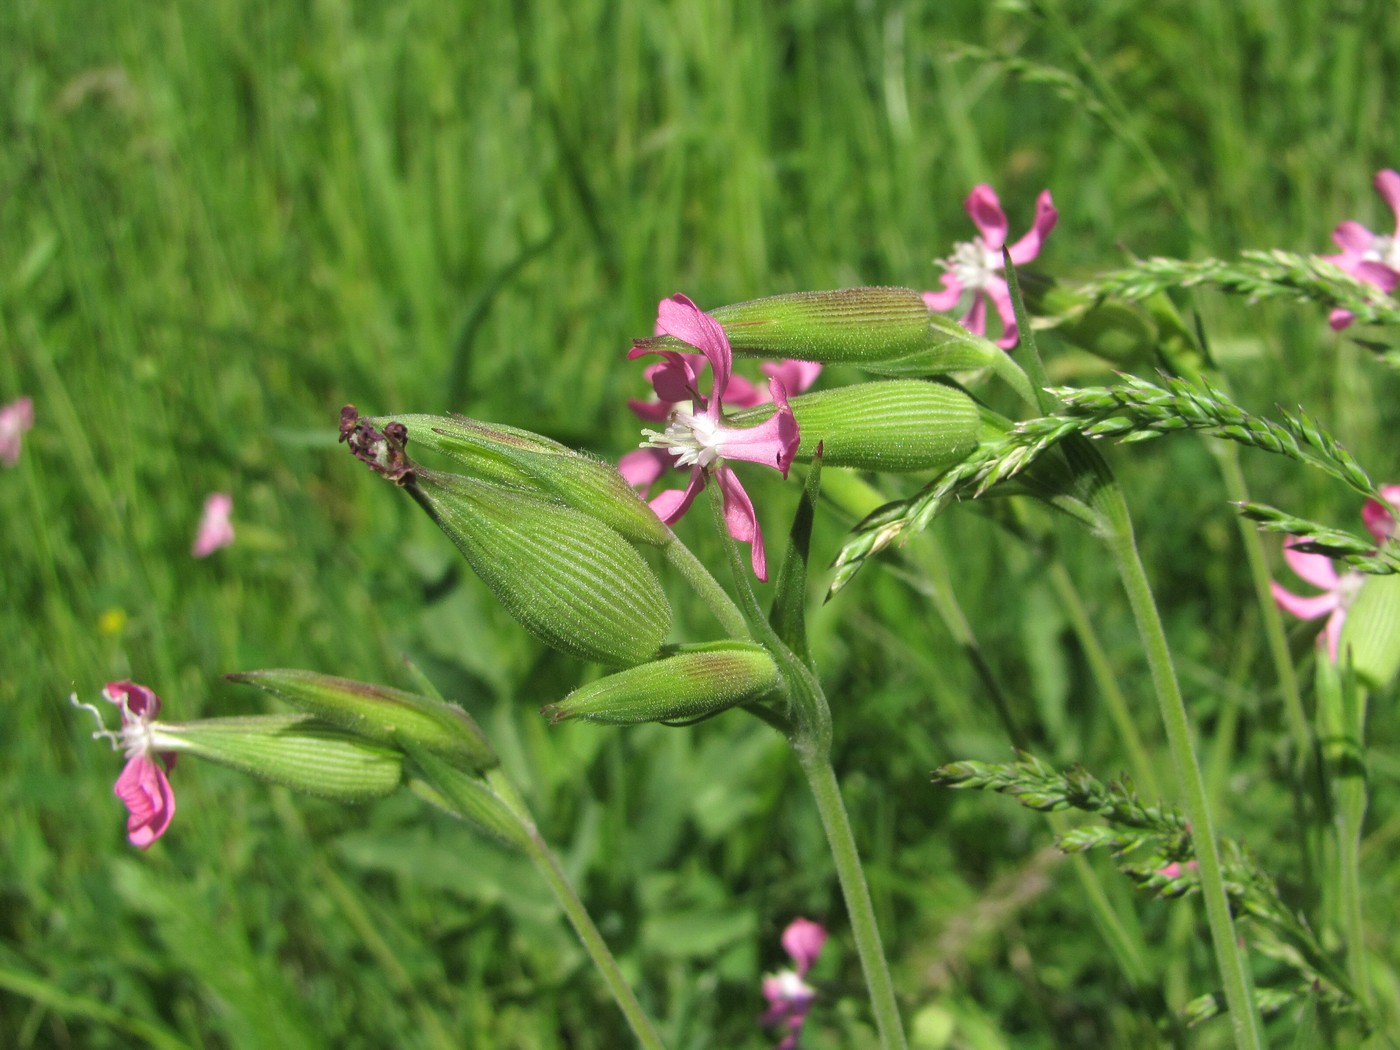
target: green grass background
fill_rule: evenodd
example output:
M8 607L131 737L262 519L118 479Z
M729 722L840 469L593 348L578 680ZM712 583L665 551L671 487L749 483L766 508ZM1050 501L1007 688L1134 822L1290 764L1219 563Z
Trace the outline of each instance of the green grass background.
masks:
M737 714L691 730L545 727L534 711L593 671L544 651L503 615L418 510L334 447L334 421L347 400L367 411L456 411L536 430L614 458L638 439L622 401L645 387L624 353L664 295L683 290L704 307L789 290L881 283L935 287L937 258L973 232L960 204L974 182L995 184L1020 235L1039 189L1051 187L1062 217L1040 266L1071 278L1140 254L1197 257L1256 246L1320 252L1343 217L1390 228L1369 179L1396 164L1400 24L1390 3L1038 3L637 0L103 4L13 0L0 9L0 402L32 395L37 419L18 468L0 473L0 713L0 1044L13 1047L620 1047L630 1038L544 889L524 864L405 796L355 810L295 796L192 761L174 775L180 810L166 839L144 856L127 845L111 785L120 764L66 701L126 675L156 687L172 720L270 710L266 699L221 682L222 672L291 665L406 686L405 654L479 717L674 1048L760 1047L758 974L784 963L776 938L794 913L832 925L810 1047L869 1045L857 968L816 816L780 739ZM1220 1045L1225 1030L1158 1031L1154 1019L1214 985L1195 905L1148 902L1102 864L1102 886L1146 954L1151 991L1131 987L1115 966L1041 820L1003 801L934 791L927 771L953 757L1005 758L1007 746L977 681L922 598L877 568L819 614L814 629L836 716L836 754L917 1046ZM1112 456L1127 484L1205 746L1224 831L1247 836L1285 882L1298 875L1274 755L1281 723L1231 515L1209 456L1184 439ZM1125 763L1039 559L970 510L939 525L957 593L1010 692L1052 741L1046 758L1114 776ZM1203 294L1192 300L1245 404L1304 403L1382 480L1400 480L1395 382L1308 307L1244 305ZM1372 822L1363 872L1383 1003L1400 997L1393 929L1400 868L1393 702L1373 710ZM1124 604L1097 547L1067 534L1063 551L1155 752L1164 750ZM1338 487L1257 455L1245 463L1256 497L1350 526L1357 507ZM204 562L188 555L203 496L231 491L238 542ZM760 515L775 543L795 491L756 479ZM1091 380L1107 374L1046 340L1054 374ZM681 638L704 630L704 618L677 592ZM681 533L713 557L702 514ZM817 557L831 555L844 524L819 531Z

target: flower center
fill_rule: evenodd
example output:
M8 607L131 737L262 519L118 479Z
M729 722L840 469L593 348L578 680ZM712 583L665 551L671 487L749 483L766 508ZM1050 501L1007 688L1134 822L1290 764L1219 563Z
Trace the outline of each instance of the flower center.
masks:
M723 436L715 421L703 414L696 415L683 409L676 409L664 433L648 429L642 431L647 438L640 447L661 448L676 458L676 467L697 466L708 469L722 458Z
M1366 574L1356 571L1349 570L1341 573L1336 587L1336 591L1341 609L1346 610L1353 604L1366 580Z
M979 237L972 241L959 242L955 244L952 254L938 263L950 272L964 288L978 290L986 288L1002 268L1002 259L1000 253L991 251Z
M1363 254L1364 259L1379 262L1395 270L1400 270L1400 237L1379 235L1374 237L1369 247Z

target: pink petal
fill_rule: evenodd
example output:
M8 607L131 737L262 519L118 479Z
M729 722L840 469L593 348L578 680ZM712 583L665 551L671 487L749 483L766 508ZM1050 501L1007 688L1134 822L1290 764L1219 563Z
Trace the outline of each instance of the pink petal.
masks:
M650 351L660 354L664 360L644 370L644 375L652 384L654 390L661 402L674 403L702 399L698 389L698 374L704 363L704 358L695 354L686 354L670 350Z
M1353 257L1362 255L1370 248L1375 238L1374 234L1358 222L1348 220L1339 224L1333 231L1333 240L1344 252L1349 261L1353 261ZM1348 262L1337 261L1337 265L1344 269L1348 269Z
M192 549L192 556L202 558L223 547L230 545L234 539L234 529L229 519L232 508L232 497L226 493L213 493L205 501L202 517Z
M709 361L714 375L714 384L711 396L712 409L722 400L731 374L732 350L722 327L684 295L678 294L659 302L657 325L662 332L699 349Z
M1003 329L1003 336L996 341L996 345L1006 350L1012 349L1018 341L1019 333L1008 284L1003 280L998 278L988 284L984 291L993 304L1001 321Z
M688 485L685 490L671 489L661 492L649 502L649 506L665 524L673 524L681 518L689 508L697 494L705 487L705 476L703 470L695 466L692 470Z
M1396 217L1395 235L1400 238L1400 173L1390 169L1383 169L1375 175L1374 186L1389 206Z
M1328 323L1333 330L1340 331L1351 325L1355 319L1355 315L1351 311L1340 308L1336 308L1329 313Z
M1294 595L1275 582L1271 582L1271 589L1274 599L1281 609L1301 619L1307 620L1314 619L1339 609L1340 599L1334 592L1310 597Z
M1325 590L1335 590L1340 580L1331 559L1323 555L1299 551L1293 548L1294 539L1285 542L1283 555L1286 562L1297 576L1310 584Z
M1358 279L1379 288L1388 294L1394 290L1400 281L1400 273L1383 263L1373 260L1361 260L1351 271L1352 275Z
M819 924L800 917L793 920L784 931L782 938L783 947L795 962L800 975L805 975L817 958L828 936L827 931Z
M921 296L926 305L931 311L940 312L952 309L956 306L965 288L952 273L945 273L940 277L945 290L941 292L924 292Z
M673 403L659 400L645 401L638 399L628 399L627 403L629 408L642 420L650 422L662 422L670 415L673 408Z
M1336 663L1338 658L1339 642L1347 614L1347 610L1339 607L1332 613L1327 622L1323 634L1331 660Z
M722 423L716 427L715 442L723 459L757 463L777 469L786 477L800 442L799 429L781 383L771 378L769 385L771 398L779 407L776 413L759 425L751 427L732 427Z
M988 184L979 184L973 189L964 203L966 210L981 234L984 244L994 252L999 252L1005 241L1008 230L1007 219L994 190Z
M724 398L725 404L735 408L750 407L765 403L768 399L758 386L743 376L737 375L732 375Z
M1047 188L1038 195L1035 220L1030 230L1008 250L1013 264L1020 266L1036 258L1040 251L1044 240L1055 227L1058 217L1058 213L1053 204L1050 192Z
M714 472L714 477L722 492L724 516L728 533L735 541L751 544L751 565L756 578L766 582L766 558L761 530L751 501L732 470L722 466Z
M972 303L966 314L958 322L970 332L979 335L985 335L986 327L986 297L980 289L975 295Z
M628 484L644 492L648 489L669 469L675 465L675 458L661 448L641 448L623 455L619 460L618 469Z
M175 813L175 799L166 774L155 761L143 755L137 755L129 760L115 784L114 793L122 800L129 812L127 825L129 841L139 848L146 849L166 831Z
M770 378L778 380L789 394L796 395L808 389L816 380L822 371L823 365L818 362L812 362L788 359L778 362L761 364L760 369Z
M1362 509L1363 522L1378 544L1382 544L1394 534L1396 529L1396 520L1393 507L1392 493L1386 491L1400 489L1400 486L1386 486L1380 490L1392 507L1373 499L1368 499Z
M0 463L13 468L18 462L22 443L22 435L32 428L34 419L32 401L29 397L22 397L0 408Z
M124 722L130 717L137 718L154 719L158 713L161 705L161 699L149 687L127 680L107 682L102 695L110 702L120 707L124 698L125 704L123 712Z

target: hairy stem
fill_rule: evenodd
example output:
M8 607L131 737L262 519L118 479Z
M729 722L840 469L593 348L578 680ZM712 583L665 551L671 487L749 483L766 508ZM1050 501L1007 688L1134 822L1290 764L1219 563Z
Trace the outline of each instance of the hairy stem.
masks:
M1239 1050L1263 1050L1262 1026L1253 1000L1247 962L1237 942L1204 780L1192 740L1191 726L1151 588L1136 547L1132 524L1120 489L1108 478L1091 500L1102 515L1105 537L1130 603L1149 664L1178 783L1184 799L1199 868L1200 886L1236 1045ZM1080 455L1098 455L1082 441L1067 442ZM1108 471L1099 459L1098 472L1105 477Z

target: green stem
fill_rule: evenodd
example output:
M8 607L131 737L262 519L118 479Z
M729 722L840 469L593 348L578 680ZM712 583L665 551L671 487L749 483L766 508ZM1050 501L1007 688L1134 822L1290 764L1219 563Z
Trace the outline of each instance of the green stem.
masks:
M555 856L539 833L514 786L498 768L485 774L488 784L519 819L526 834L524 845L525 851L552 891L637 1037L639 1045L647 1050L664 1050L664 1045L651 1020L641 1006L607 945Z
M708 607L730 637L741 638L750 636L750 631L743 615L731 598L689 548L677 539L673 539L663 549L668 562L683 576Z
M1201 891L1236 1045L1241 1050L1263 1050L1262 1026L1251 993L1250 975L1236 939L1205 784L1194 748L1189 718L1172 663L1166 637L1136 545L1125 500L1096 453L1084 443L1074 443L1081 456L1092 452L1101 482L1092 500L1102 517L1105 537L1129 600L1150 667L1179 788L1183 793L1198 865Z
M885 956L869 890L834 771L827 756L796 747L797 756L811 788L835 863L849 918L869 993L882 1047L886 1050L903 1050L907 1047L891 977Z
M830 758L832 729L829 704L815 674L777 635L762 612L749 581L749 569L735 540L727 532L720 501L714 496L711 500L715 523L722 540L752 637L767 647L782 672L787 689L791 720L787 738L809 783L835 863L883 1050L906 1050L907 1045L869 889Z

